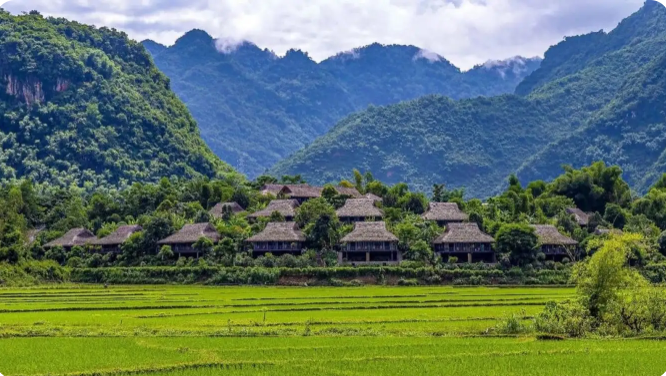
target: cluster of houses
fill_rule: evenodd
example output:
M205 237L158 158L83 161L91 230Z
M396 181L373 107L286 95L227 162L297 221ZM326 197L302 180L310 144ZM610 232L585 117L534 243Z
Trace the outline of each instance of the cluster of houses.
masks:
M338 193L350 197L336 213L341 222L355 225L353 231L342 238L338 253L338 264L393 264L402 262L402 254L398 247L398 238L388 230L383 220L384 212L375 204L382 199L374 194L362 195L354 188L336 187ZM322 188L306 185L266 185L262 190L263 195L273 195L282 199L272 200L266 208L248 215L249 219L269 217L275 212L279 212L286 222L269 222L263 231L246 240L254 257L270 253L276 256L287 254L300 255L305 247L306 237L294 221L298 206L307 200L321 196ZM460 262L495 262L494 239L481 231L475 222L470 222L467 214L461 211L456 203L444 203L432 202L423 216L425 220L435 222L447 230L433 242L434 252L441 255L444 261L454 257ZM45 248L59 246L69 250L75 246L90 245L100 247L102 252L120 252L121 245L134 233L142 230L139 225L120 226L115 232L99 240L90 231L81 228L71 230L62 237L46 244ZM158 242L159 246L168 244L178 256L199 257L194 245L202 236L209 239L215 244L222 238L210 223L187 224L176 233ZM548 259L559 261L571 255L578 245L576 241L560 233L556 227L548 225L534 225L542 251ZM217 204L210 212L212 216L219 217L226 211L237 213L245 210L235 202ZM578 209L570 209L570 213L574 215L581 226L587 226L588 216Z

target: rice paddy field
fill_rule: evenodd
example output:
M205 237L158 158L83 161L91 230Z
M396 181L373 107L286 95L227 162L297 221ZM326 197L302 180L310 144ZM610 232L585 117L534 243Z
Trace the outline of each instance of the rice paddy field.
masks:
M527 375L662 375L666 370L666 341L648 340L541 340L532 336L498 337L492 330L501 319L513 313L526 322L541 311L546 302L569 298L575 292L567 288L411 287L306 288L274 287L131 286L108 287L87 285L21 289L0 289L0 373L6 375L142 375L165 376L230 375Z

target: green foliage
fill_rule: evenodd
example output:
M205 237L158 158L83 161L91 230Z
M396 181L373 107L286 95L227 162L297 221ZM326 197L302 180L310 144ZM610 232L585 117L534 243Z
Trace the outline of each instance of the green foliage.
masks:
M0 151L0 181L5 182L20 178L30 178L42 184L64 187L77 186L89 189L103 187L123 187L136 181L157 181L161 176L210 177L233 174L232 169L214 156L200 138L197 126L185 107L170 90L169 80L154 66L150 57L141 45L128 39L124 33L106 28L95 28L57 18L43 18L39 13L15 16L2 12L0 16L0 106L0 137L2 144ZM39 212L29 212L30 220L36 220Z
M538 240L535 234L534 228L524 224L506 224L501 226L495 237L496 241L496 248L497 252L510 255L510 260L513 265L523 266L534 263L537 259L538 247Z
M271 170L274 174L299 173L312 182L336 180L355 167L362 166L390 184L403 181L421 191L429 190L433 184L447 181L451 187L464 187L472 197L488 197L500 191L507 176L517 170L520 181L550 180L559 174L562 165L569 164L577 168L599 160L620 166L631 186L641 193L664 171L664 114L658 111L664 101L666 49L666 8L650 0L641 10L626 19L611 33L600 32L566 39L548 50L540 68L528 77L517 91L518 96L507 95L496 97L454 101L444 97L432 96L381 108L374 107L347 117L322 137L274 166ZM609 187L618 171L609 170L586 181L586 172L567 182L563 188L575 202L584 201L575 195L590 195L595 200L584 200L591 206L580 209L603 212L606 202L626 203L628 190L624 187ZM539 197L542 186L532 194Z
M439 93L456 99L512 92L523 78L539 66L540 59L527 59L494 66L480 66L464 73L444 59L434 62L419 57L420 49L413 46L385 46L374 44L354 50L358 58L348 59L344 53L317 63L301 50L289 50L284 57L279 57L250 43L243 43L230 53L219 53L211 36L200 30L193 30L184 35L171 47L160 46L150 41L143 42L151 52L156 64L170 79L174 90L186 104L200 125L203 138L217 155L251 177L257 176L282 158L286 157L325 133L338 121L350 114L373 105L379 106L416 98L424 95ZM336 181L327 176L322 181Z

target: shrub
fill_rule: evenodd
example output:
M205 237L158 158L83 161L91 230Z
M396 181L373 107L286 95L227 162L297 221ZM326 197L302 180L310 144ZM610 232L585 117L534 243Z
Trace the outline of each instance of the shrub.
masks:
M398 285L405 286L418 286L419 284L418 280L414 279L406 279L402 278L398 281Z

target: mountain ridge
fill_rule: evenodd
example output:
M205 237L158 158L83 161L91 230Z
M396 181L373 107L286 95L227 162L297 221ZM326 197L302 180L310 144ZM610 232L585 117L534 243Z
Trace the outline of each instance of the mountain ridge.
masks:
M252 177L260 174L275 163L324 134L336 123L348 115L372 105L379 106L439 93L456 99L478 96L487 96L512 92L523 77L538 67L540 59L511 58L503 62L481 64L464 73L445 59L414 46L372 44L316 62L303 51L292 49L281 57L250 42L231 42L213 38L202 30L193 30L178 39L174 45L164 49L149 41L141 42L146 45L158 67L170 78L173 89L186 104L200 125L202 137L216 154Z
M516 87L516 94L523 101L507 96L461 100L457 104L446 105L441 102L424 102L418 100L361 112L341 121L333 130L310 145L275 165L269 172L276 175L300 174L318 184L348 177L353 168L371 171L379 178L390 183L404 181L423 190L436 183L447 183L453 187L466 187L472 196L487 197L503 188L508 175L520 170L520 181L552 178L561 172L560 166L550 162L556 160L566 164L567 154L554 143L552 153L544 157L543 169L523 167L527 157L537 158L552 142L562 139L598 118L608 106L614 103L626 86L632 86L633 79L666 51L666 8L648 1L644 7L621 22L616 29L608 33L601 32L568 38L548 50L541 66ZM336 159L337 165L327 162L325 156L345 154L345 160ZM465 123L477 133L464 135L460 129ZM449 140L449 146L434 145L432 140ZM579 167L592 161L580 158L573 167ZM420 135L415 141L407 142L414 135ZM486 139L486 135L495 135L495 140ZM575 59L576 56L587 56L587 59ZM429 160L422 160L424 155L429 155ZM597 152L596 157L608 156ZM578 150L586 145L578 143Z

